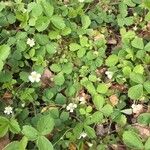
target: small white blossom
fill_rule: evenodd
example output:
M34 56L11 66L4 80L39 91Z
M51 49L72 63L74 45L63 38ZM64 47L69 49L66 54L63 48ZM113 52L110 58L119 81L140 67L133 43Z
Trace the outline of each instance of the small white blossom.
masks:
M106 71L105 74L107 75L108 79L112 79L113 75L113 72L109 71Z
M38 73L34 71L30 74L32 75L29 75L28 79L29 77L29 79L32 83L35 82L39 82L41 77L42 76Z
M8 107L5 107L4 113L8 115L12 114L13 111L11 110L13 110L11 106L6 106Z
M21 106L24 107L25 107L25 103L22 103Z
M82 132L79 137L78 139L84 138L88 135L84 132Z
M81 3L85 1L83 0L78 0L78 2L82 2Z
M82 97L79 97L80 104L85 104L86 102L86 101L85 97L81 96Z
M137 26L134 26L133 29L135 32L137 30Z
M72 112L73 112L76 107L77 109L77 104L71 103L65 108L69 111Z
M134 104L132 104L132 107L131 105L133 113L138 114L143 110L143 105L139 104L138 105Z
M88 146L91 147L93 146L93 144L89 142L87 142Z
M28 38L27 40L27 44L31 47L33 47L35 44L35 42L33 38L32 39Z

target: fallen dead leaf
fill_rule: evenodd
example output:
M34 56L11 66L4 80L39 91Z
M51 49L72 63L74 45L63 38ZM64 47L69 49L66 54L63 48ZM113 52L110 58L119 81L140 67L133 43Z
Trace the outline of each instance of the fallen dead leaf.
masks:
M138 130L140 135L142 136L140 137L147 139L149 136L150 138L150 127L138 124L134 124L133 126Z
M8 134L4 136L5 137L0 138L0 150L2 150L5 146L9 144L10 142Z
M69 150L77 150L76 145L74 143L70 143L69 146Z
M109 97L110 103L111 101L112 106L116 106L117 105L119 100L117 96L116 95L112 95Z
M43 89L45 87L52 86L53 84L53 82L52 81L54 76L52 72L47 68L46 68L43 73L41 78L42 84Z

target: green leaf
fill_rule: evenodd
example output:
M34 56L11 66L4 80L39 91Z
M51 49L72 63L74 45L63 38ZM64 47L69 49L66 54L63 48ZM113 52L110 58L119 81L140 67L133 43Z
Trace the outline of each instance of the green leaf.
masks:
M97 92L103 94L107 93L108 89L108 88L107 84L103 83L100 83L99 85L98 83Z
M132 72L130 75L130 79L134 82L137 83L141 83L141 85L144 81L143 75L136 73Z
M136 65L133 70L133 72L141 74L145 73L144 72L144 67L141 65Z
M39 137L38 138L36 144L39 150L53 150L53 147L51 143L46 137L42 136L41 136Z
M79 44L75 43L71 43L69 46L70 51L76 51L80 49L81 47Z
M0 72L3 68L4 64L2 60L0 60Z
M56 72L56 73L61 71L61 66L58 64L52 64L50 67L51 71Z
M19 133L21 131L20 127L18 123L15 119L10 119L9 126L9 130L14 133Z
M113 113L113 108L110 104L106 104L101 110L103 112L104 116L108 117L109 116Z
M106 60L106 65L110 67L113 66L115 66L118 62L118 56L114 54L110 55Z
M84 124L84 129L88 136L88 137L93 138L95 138L96 137L95 130L89 126L85 125Z
M54 79L55 84L60 86L64 84L65 80L63 73L60 72L60 73L55 76Z
M32 6L32 10L31 14L33 17L37 17L41 15L42 13L42 9L41 5L33 2L34 3L29 3L32 4L31 8Z
M97 110L101 110L101 109L103 106L105 102L105 101L104 97L98 94L95 94L93 100L93 102Z
M67 73L65 74L70 74L72 72L73 68L73 64L71 63L67 63L63 65L62 68L62 72Z
M143 39L138 37L135 37L133 41L132 40L131 45L135 48L139 49L143 49L144 47Z
M150 137L149 137L146 142L145 145L145 150L150 150Z
M5 61L9 55L10 53L10 47L9 46L4 44L5 45L1 45L0 48L0 61Z
M138 122L138 123L146 125L150 124L150 113L144 113L139 115L137 120Z
M81 21L83 29L86 29L90 26L91 22L91 21L89 17L90 16L84 15L81 16Z
M143 149L143 145L142 141L138 136L137 134L131 131L125 131L123 134L123 142L130 148L142 150Z
M150 9L150 0L145 0L143 1L145 6L149 9Z
M23 126L22 134L23 133L29 140L33 141L37 139L38 135L38 131L34 128L32 126L27 125Z
M127 5L123 2L120 2L119 5L119 10L122 17L126 17L128 13L127 9Z
M53 118L49 115L44 115L46 116L41 116L39 120L38 121L37 125L37 129L40 133L42 135L47 135L48 134L53 130L54 126L54 122Z
M48 18L45 16L42 16L38 17L38 18L36 22L35 27L39 32L41 32L48 28L50 22L49 18Z
M10 143L2 150L20 150L20 146L20 145L19 141L14 141ZM26 149L21 149L21 150L25 150Z
M150 81L146 81L145 83L144 81L144 87L147 92L150 93Z
M150 52L150 42L148 42L145 47L144 50Z
M51 17L52 16L54 12L54 8L50 3L45 1L41 1L42 7L43 7L43 11L47 17Z
M59 29L64 29L66 26L64 20L61 16L55 15L53 17L52 15L51 21L54 26Z
M7 118L3 117L0 116L0 137L3 137L8 131L9 124L9 120Z
M128 93L128 95L131 99L136 100L140 99L142 97L143 93L143 86L140 84L133 86L129 88Z

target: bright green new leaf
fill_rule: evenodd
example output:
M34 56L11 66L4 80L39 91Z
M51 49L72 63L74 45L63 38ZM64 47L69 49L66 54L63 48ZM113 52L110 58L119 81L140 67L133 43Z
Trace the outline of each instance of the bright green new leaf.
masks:
M147 92L150 93L150 81L146 81L145 83L144 81L144 87Z
M149 137L146 142L145 145L145 150L150 150L150 137Z
M131 131L125 131L123 134L123 141L128 147L133 149L142 150L143 149L143 145L142 141L137 134Z
M143 124L146 125L150 124L150 113L143 113L139 115L137 120L139 124Z
M88 136L88 137L93 138L95 138L96 137L95 130L89 126L85 125L84 124L84 129Z
M10 47L9 46L4 44L5 45L0 45L0 61L5 61L9 55L10 53Z
M78 44L76 43L72 43L69 45L70 51L76 51L80 49L82 47Z
M40 18L39 16L36 22L35 27L39 32L41 32L47 29L49 25L50 21L48 17L44 16L40 16Z
M64 84L65 80L63 73L62 74L61 72L57 74L54 78L54 80L55 84L60 86Z
M14 133L19 133L21 131L20 127L18 123L15 119L10 119L9 126L9 130Z
M37 139L38 135L38 131L34 128L32 126L27 125L23 126L22 134L23 133L29 140L33 141Z
M57 15L53 15L55 16L52 16L51 21L54 26L59 29L64 29L66 26L64 20L61 16Z
M97 110L101 110L101 109L103 106L105 102L105 101L104 97L98 94L95 94L93 98L93 102Z
M50 3L45 1L41 1L42 6L43 10L43 11L47 17L51 17L52 16L54 12L54 8Z
M39 137L38 138L36 144L39 150L53 150L53 147L51 143L46 137L42 136L41 136Z
M103 83L99 83L101 84L98 84L97 91L99 93L104 94L108 91L108 87L107 84Z
M38 121L37 125L37 129L40 133L42 135L47 135L48 134L53 130L54 126L54 122L53 118L49 115L47 115L40 117L40 119Z
M131 99L136 100L140 99L142 97L143 93L143 86L140 84L133 86L129 88L128 93L128 95Z
M90 26L91 22L91 21L89 17L90 16L84 15L81 16L81 21L83 29L86 29Z
M118 63L118 59L119 60L117 55L113 54L109 56L106 60L106 65L110 67L113 66L114 66Z
M139 49L143 49L144 47L143 39L138 37L135 37L133 41L132 40L131 45L135 48Z

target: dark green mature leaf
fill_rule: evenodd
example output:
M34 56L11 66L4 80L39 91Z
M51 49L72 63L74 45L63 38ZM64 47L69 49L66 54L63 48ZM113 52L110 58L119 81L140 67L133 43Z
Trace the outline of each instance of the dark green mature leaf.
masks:
M36 144L39 150L53 150L53 147L51 143L46 137L42 136L41 136L39 137L38 138Z
M133 86L129 88L128 93L128 95L131 99L136 100L140 99L142 97L143 93L143 86L140 84Z
M53 118L49 115L44 115L46 116L41 116L39 120L38 121L37 125L37 129L40 133L42 135L47 135L48 134L53 130L54 126L54 122Z
M54 80L55 84L60 86L64 84L65 80L64 76L61 72L57 74L54 78Z
M130 148L137 149L138 150L142 150L143 149L143 145L142 141L138 136L137 134L131 131L125 131L123 134L123 142Z
M53 15L55 16L52 16L51 21L54 26L59 29L64 29L66 26L64 20L61 16L57 15Z

